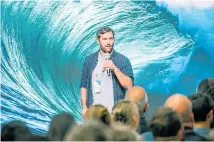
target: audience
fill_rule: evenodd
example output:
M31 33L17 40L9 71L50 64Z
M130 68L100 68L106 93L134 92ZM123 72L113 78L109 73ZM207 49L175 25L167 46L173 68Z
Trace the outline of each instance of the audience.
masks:
M67 141L106 141L110 140L110 136L109 131L110 131L106 125L99 121L91 120L83 122L83 125L76 126L75 128L71 129L65 137L64 140Z
M184 140L187 141L193 141L197 140L198 141L202 141L207 140L207 139L201 136L193 131L194 122L194 115L192 111L192 104L190 100L185 96L180 94L176 94L171 96L166 100L166 101L164 105L166 107L168 107L175 111L180 117L181 117L184 128Z
M214 129L211 129L208 135L208 139L211 141L214 141Z
M113 141L138 141L142 140L141 136L139 134L138 135L136 131L131 130L128 126L120 124L115 124L111 127L113 127L110 131L110 138L111 136L110 140Z
M135 86L128 90L126 95L125 100L128 100L136 104L137 104L137 105L139 112L139 125L137 131L139 134L143 134L145 132L149 131L149 129L146 123L145 113L146 113L149 107L148 101L148 97L146 92L145 89L142 88L138 86Z
M211 97L205 94L195 94L189 97L190 101L191 100L193 108L194 118L195 121L194 126L194 131L199 134L203 136L208 138L208 137L210 130L210 125L213 119L213 101Z
M164 106L155 110L150 118L149 125L147 125L145 114L148 110L149 106L147 93L144 88L137 86L133 87L128 90L124 99L119 101L113 106L111 115L108 111L107 108L101 105L94 105L88 108L88 109L84 116L84 123L78 126L72 115L65 112L55 115L51 120L49 129L46 136L43 136L31 133L30 129L21 121L12 121L2 125L1 134L1 141L64 141L129 141L201 141L214 140L214 128L213 116L214 96L214 78L210 78L201 81L197 87L196 93L188 97L180 94L175 94L171 96L165 101Z
M203 93L208 95L212 97L212 98L214 102L214 78L207 78L209 79L202 80L197 87L197 93ZM210 128L214 128L214 120L213 120L210 126L212 127Z
M176 112L174 112L171 108L167 108L161 107L163 108L158 108L153 114L150 121L149 126L152 132L155 141L180 141L183 139L182 130L182 123L179 116L178 116Z
M129 126L132 129L136 131L138 127L139 123L139 112L137 107L136 104L130 102L130 101L123 100L118 102L113 106L112 113L112 121L115 123L117 123Z
M214 78L207 78L209 79L202 80L197 87L197 93L202 93L210 95L212 98L213 100L214 98Z
M49 141L49 139L47 137L38 135L32 135L25 141Z
M32 134L29 129L23 122L19 121L12 121L8 123L3 126L1 132L1 141L27 141L28 139Z
M84 118L86 120L99 120L105 124L109 126L110 126L111 122L111 116L106 107L105 107L101 105L94 105L90 107L89 108L86 112Z
M58 114L53 117L51 121L50 126L48 131L47 136L50 141L62 141L64 137L68 130L75 126L76 124L76 123L72 115L68 113L64 112L59 114Z

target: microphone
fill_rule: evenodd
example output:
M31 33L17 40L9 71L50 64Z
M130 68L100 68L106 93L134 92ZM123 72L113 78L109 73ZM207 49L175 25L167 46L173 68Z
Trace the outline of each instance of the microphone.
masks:
M110 54L109 53L105 53L105 60L109 60L110 58ZM107 75L110 76L111 71L108 67L106 70L107 70Z

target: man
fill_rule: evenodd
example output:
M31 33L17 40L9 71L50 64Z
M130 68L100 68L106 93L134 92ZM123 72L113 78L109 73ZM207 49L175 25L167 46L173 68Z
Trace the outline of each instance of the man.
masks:
M190 101L191 100L193 107L194 118L195 120L194 127L194 131L200 135L204 136L204 137L208 138L209 133L211 129L210 130L210 125L213 119L213 101L211 97L205 94L195 94L189 97Z
M164 105L166 107L168 107L175 111L182 119L182 121L184 128L184 140L187 141L193 141L197 140L198 141L202 141L207 140L207 139L199 135L193 131L194 120L194 116L192 110L192 104L190 100L185 96L180 94L176 94L171 96L170 96L166 101Z
M213 101L214 99L214 78L207 78L209 79L205 79L201 81L197 87L196 91L198 92L196 93L204 93L212 97ZM214 128L214 120L213 120L210 126L212 128Z
M182 128L182 123L180 119L180 118L176 112L174 112L171 108L167 108L163 107L161 108L157 108L155 112L153 114L150 121L149 125L150 129L152 132L155 141L180 141L183 139Z
M64 138L64 141L106 141L110 140L109 136L110 134L109 127L101 122L96 120L87 120L89 121L85 121L82 125L77 125L72 129L69 130L66 134Z
M81 79L80 90L82 107L82 114L83 116L89 107L94 104L100 104L107 107L110 112L114 104L114 103L124 98L126 89L131 88L133 84L133 73L132 69L131 64L128 58L121 54L117 52L113 49L115 39L114 32L111 28L107 27L101 27L97 32L97 42L100 46L100 50L86 57L85 62L84 60L82 75Z
M148 101L148 97L146 91L142 87L136 86L131 88L127 91L127 93L125 99L130 101L136 104L138 108L140 117L140 124L137 130L139 134L143 134L145 132L149 131L149 129L146 123L145 114L147 111L149 106Z
M210 95L213 99L214 101L214 78L207 78L209 79L205 79L201 81L197 87L197 93L204 93Z

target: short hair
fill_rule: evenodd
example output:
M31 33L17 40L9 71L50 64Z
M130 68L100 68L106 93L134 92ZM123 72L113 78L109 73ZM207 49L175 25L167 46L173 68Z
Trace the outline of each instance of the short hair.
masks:
M201 81L197 87L197 93L204 93L210 95L214 101L214 78L207 78L209 79L205 79Z
M75 128L71 130L67 133L65 138L64 141L105 141L109 140L109 131L108 127L99 121L91 120L87 120L89 121L86 121L81 125L76 126Z
M97 31L96 35L97 39L99 39L101 34L104 34L108 32L112 32L114 38L115 34L112 28L105 26L106 27L102 27Z
M162 108L157 108L154 112L152 116L150 121L149 122L149 126L152 133L154 137L172 137L176 136L178 132L181 128L182 127L182 123L180 118L176 112L175 112L170 108L164 107L160 107Z
M49 139L45 136L37 135L33 135L31 136L26 140L29 141L49 141Z
M33 134L29 131L31 130L23 123L25 122L19 121L10 121L12 122L8 122L8 123L3 125L1 132L1 141L27 141L27 139Z
M132 127L133 123L133 115L137 115L139 118L139 114L138 109L136 105L136 104L133 103L129 101L125 100L122 100L118 102L113 106L112 113L112 117L114 122L127 125Z
M89 108L86 112L84 118L87 120L99 120L105 124L109 126L110 126L111 122L111 116L106 107L105 107L101 105L94 105L90 107Z
M207 115L213 108L213 104L214 106L212 98L208 95L207 94L197 93L199 94L194 94L190 96L189 97L190 101L192 102L192 106L194 115L195 122L206 121L207 117Z
M72 127L76 125L76 123L72 115L66 112L62 112L62 113L56 115L52 118L49 129L47 135L48 139L51 141L62 141L64 137L68 130L72 128Z

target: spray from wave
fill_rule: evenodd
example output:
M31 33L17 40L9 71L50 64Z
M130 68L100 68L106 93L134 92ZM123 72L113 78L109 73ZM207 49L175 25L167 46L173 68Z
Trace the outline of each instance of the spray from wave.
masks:
M193 39L196 43L198 48L202 48L206 51L213 63L214 63L214 57L213 59L214 53L214 19L214 1L198 1L190 0L186 1L182 0L178 1L160 0L157 0L157 5L165 8L170 12L178 17L179 21L179 26L180 30L187 33L191 35Z

